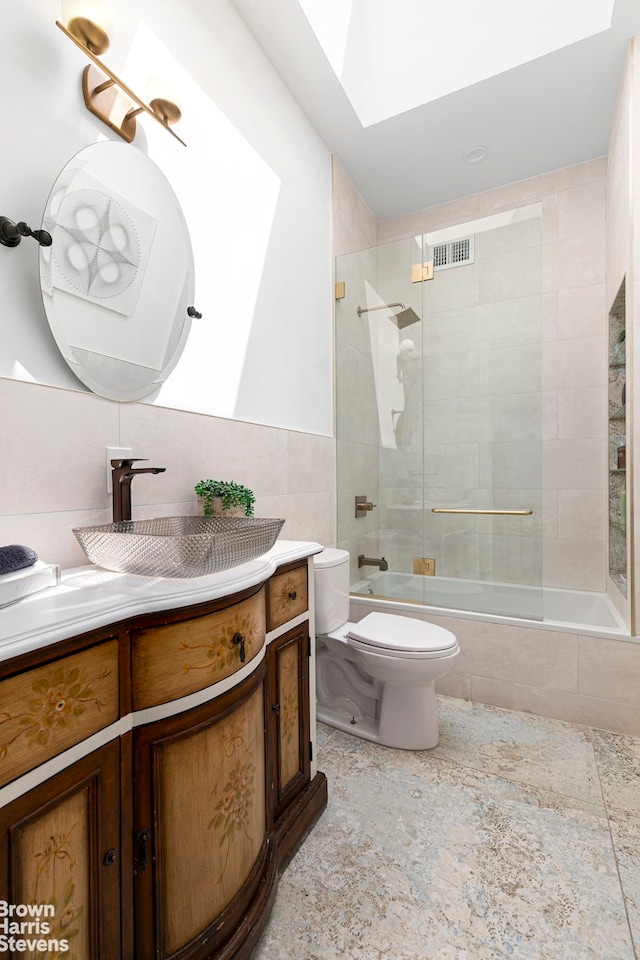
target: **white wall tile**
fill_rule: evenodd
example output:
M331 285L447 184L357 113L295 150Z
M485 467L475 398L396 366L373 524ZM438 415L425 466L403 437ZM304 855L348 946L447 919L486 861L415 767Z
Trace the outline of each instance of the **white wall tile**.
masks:
M336 482L336 445L334 439L289 431L287 439L288 453L287 457L288 469L287 492L293 494L334 491Z
M640 674L640 643L628 642L583 636L578 638L579 692L585 696L635 705L638 712L638 719L640 723L640 685L638 681Z
M598 233L574 237L542 245L542 288L544 292L591 285L606 282L606 257L605 234L603 230Z
M479 270L478 280L479 286L479 298L481 303L494 303L500 301L533 296L541 292L540 258L540 247L534 247L515 250L486 258L478 262Z
M332 162L333 255L337 256L375 246L377 239L377 221L354 186L342 166L333 155Z
M117 405L90 394L0 378L0 405L5 412L0 422L0 490L0 512L5 515L108 508L110 502L106 489L106 470L105 447L119 444L119 418Z
M166 466L166 473L160 478L152 477L146 482L144 477L136 478L132 487L134 502L140 503L183 500L192 495L195 483L202 479L210 478L235 481L251 488L257 497L287 492L287 431L238 421L215 418L141 404L124 405L121 414L121 443L132 448L135 455L149 458L149 465ZM163 482L154 484L159 478Z
M558 339L558 294L555 290L551 292L547 292L542 295L542 341L554 341Z
M461 654L455 668L467 674L543 686L549 689L578 693L577 641L575 635L531 628L516 627L483 621L459 620L455 631L461 648Z
M542 395L542 416L541 431L542 439L547 440L558 439L558 392L555 390L545 391Z
M601 179L567 188L558 192L558 239L563 240L567 238L581 236L603 230L605 226L606 206L606 179Z
M555 192L542 197L542 242L545 243L553 242L558 240L558 194Z
M542 348L542 390L563 390L606 385L606 366L607 346L604 336L600 336L543 343Z
M558 490L559 511L558 516L558 534L560 538L565 539L582 541L586 540L605 541L607 534L607 504L602 495L600 490Z
M607 566L606 551L593 541L585 538L579 539L561 539L545 540L543 544L543 558L544 586L602 592L606 590Z
M554 691L527 684L521 684L481 677L471 677L471 698L480 702L489 703L510 709L515 709L571 722L599 727L634 736L640 735L640 713L637 707L619 702L595 699L568 693Z
M586 489L603 489L604 477L606 466L606 441L602 439L567 439L542 441L543 461L543 488Z
M590 438L603 438L607 436L607 392L605 387L593 387L585 389L557 390L558 438L563 439Z
M558 339L570 339L580 337L601 337L607 335L607 315L605 299L606 291L606 284L600 283L558 291Z

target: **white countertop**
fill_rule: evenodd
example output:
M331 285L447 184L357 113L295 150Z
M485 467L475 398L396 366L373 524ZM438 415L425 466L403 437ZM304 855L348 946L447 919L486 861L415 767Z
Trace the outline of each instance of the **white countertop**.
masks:
M218 573L196 578L154 578L111 572L93 565L64 570L60 584L0 609L0 660L6 660L67 638L135 616L204 602L239 592L267 579L282 565L322 552L323 547L314 541L278 541L269 552L250 562Z

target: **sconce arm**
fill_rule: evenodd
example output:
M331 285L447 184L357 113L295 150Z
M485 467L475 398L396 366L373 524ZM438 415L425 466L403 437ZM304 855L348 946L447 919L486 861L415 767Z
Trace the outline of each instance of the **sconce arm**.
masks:
M52 243L51 235L45 230L32 230L26 223L22 221L15 223L6 217L0 215L0 243L6 246L13 247L19 244L23 236L32 236L41 246L50 246Z

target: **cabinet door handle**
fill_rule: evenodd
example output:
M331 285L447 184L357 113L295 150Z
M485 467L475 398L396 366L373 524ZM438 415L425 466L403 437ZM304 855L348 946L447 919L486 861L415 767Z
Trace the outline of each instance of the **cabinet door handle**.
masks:
M293 602L297 599L297 593L295 590L291 590L288 595L289 599Z
M149 829L142 829L137 836L138 849L136 861L136 866L139 871L145 870L147 868L149 855L148 846L151 835Z
M106 851L103 857L102 862L104 866L108 866L114 863L117 858L117 848L111 848Z
M272 706L272 710L275 715L277 716L280 714L281 708L279 704L276 704Z
M245 643L245 639L240 633L236 633L233 638L233 642L235 645L239 645L239 656L241 663L244 663L246 659Z

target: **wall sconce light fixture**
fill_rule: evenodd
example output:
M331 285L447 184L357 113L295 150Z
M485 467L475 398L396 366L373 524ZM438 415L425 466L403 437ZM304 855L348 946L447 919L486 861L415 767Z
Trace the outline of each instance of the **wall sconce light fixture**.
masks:
M82 85L84 100L88 110L109 126L115 132L128 142L132 142L136 132L136 117L143 112L150 115L181 143L186 145L169 126L181 118L180 108L171 101L160 98L153 98L148 105L141 99L96 56L108 48L109 38L105 30L90 20L82 17L73 17L66 27L57 20L56 25L66 36L88 56L92 63L86 66L82 78Z
M22 237L32 236L42 246L50 246L52 243L52 237L46 230L33 230L23 220L15 223L5 216L0 216L0 244L10 247L17 246L21 241Z

